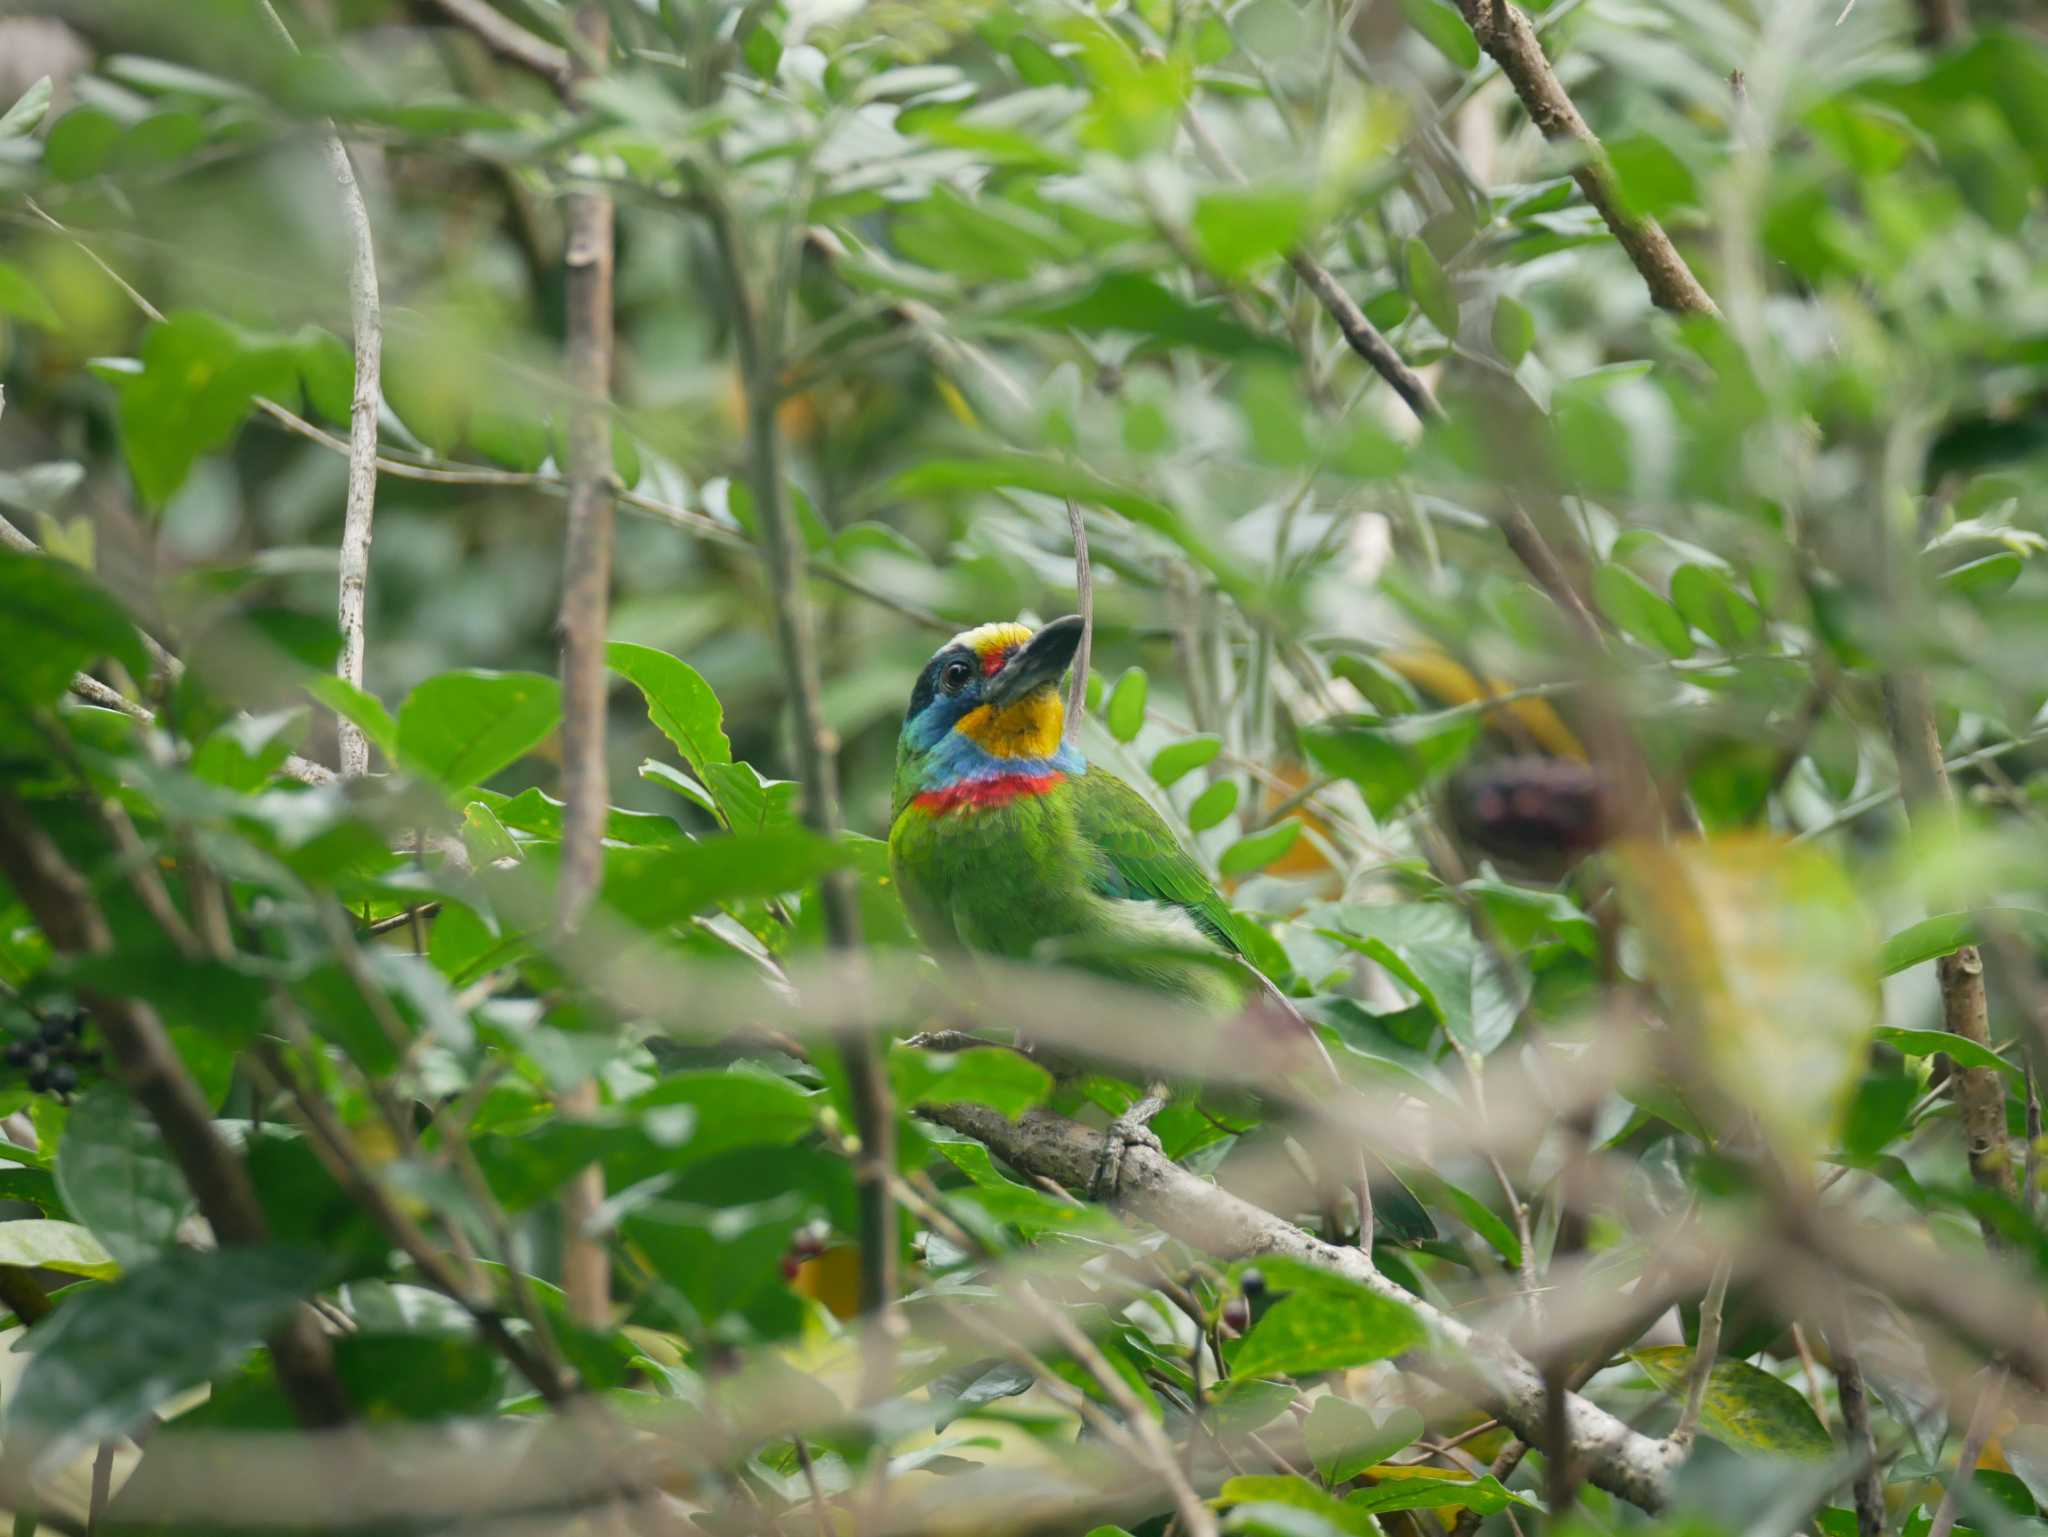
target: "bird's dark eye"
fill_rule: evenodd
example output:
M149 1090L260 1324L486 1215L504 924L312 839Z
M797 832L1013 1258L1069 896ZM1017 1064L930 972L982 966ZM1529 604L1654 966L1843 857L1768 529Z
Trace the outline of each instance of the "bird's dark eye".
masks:
M957 693L964 688L973 675L973 668L963 660L955 660L944 668L941 679L942 685L948 693Z

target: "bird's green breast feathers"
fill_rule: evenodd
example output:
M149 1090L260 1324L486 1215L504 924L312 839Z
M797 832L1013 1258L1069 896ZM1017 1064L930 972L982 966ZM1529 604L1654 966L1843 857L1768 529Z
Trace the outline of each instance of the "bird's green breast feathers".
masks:
M1150 959L1085 961L1093 969L1226 1007L1237 992L1226 971L1198 960L1161 960L1160 950L1214 947L1238 953L1243 925L1143 796L1112 775L1093 769L999 803L935 811L911 801L897 815L890 839L892 868L905 905L921 936L935 952L963 949L1021 959L1055 950L1152 951Z

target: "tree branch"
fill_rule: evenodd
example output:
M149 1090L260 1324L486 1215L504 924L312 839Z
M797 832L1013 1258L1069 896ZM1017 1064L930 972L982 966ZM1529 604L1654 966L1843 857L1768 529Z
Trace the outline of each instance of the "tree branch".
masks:
M1545 1384L1537 1368L1503 1341L1477 1331L1422 1301L1378 1273L1359 1250L1331 1245L1140 1146L1125 1150L1118 1202L1129 1214L1153 1223L1184 1242L1219 1257L1277 1254L1338 1274L1413 1310L1430 1332L1433 1344L1403 1360L1415 1369L1459 1391L1473 1391L1525 1441L1543 1443ZM1072 1188L1086 1188L1094 1177L1103 1144L1102 1135L1063 1117L1035 1111L1012 1123L982 1105L947 1104L920 1111L928 1118L977 1139L1022 1173L1054 1179ZM1674 1451L1573 1393L1564 1400L1565 1420L1573 1455L1591 1482L1650 1512L1663 1509L1669 1500Z
M1850 1454L1857 1468L1853 1487L1859 1537L1883 1537L1887 1520L1883 1500L1883 1479L1862 1371L1844 1308L1826 1332Z
M540 38L495 10L486 0L433 0L435 7L480 40L490 52L542 78L561 93L569 91L571 80L571 59L568 52Z
M608 193L585 189L569 194L566 250L567 378L573 395L568 435L569 494L561 606L563 711L562 742L564 812L555 922L562 933L573 932L595 897L602 880L603 836L608 800L606 753L607 676L605 652L613 543L612 453L609 405L613 350L614 205ZM595 1164L578 1172L563 1190L563 1286L570 1315L595 1328L606 1325L610 1309L610 1260L605 1241L585 1232L605 1200L602 1170ZM578 8L573 19L583 55L572 64L571 99L578 100L609 46L608 17L595 0ZM598 1108L597 1085L586 1081L560 1097L564 1115L589 1116Z
M782 316L774 307L759 309L737 223L719 188L706 187L703 196L734 311L733 322L746 398L749 475L766 552L783 667L790 690L798 768L804 787L806 819L821 836L836 840L843 831L837 781L837 739L824 717L811 611L804 589L804 551L791 526L786 500L778 420ZM872 1400L889 1392L893 1377L898 1235L897 1209L887 1178L895 1166L895 1119L885 1072L871 1035L858 1026L839 1034L861 1143L856 1169L860 1211L861 1301L870 1321L863 1356L864 1396ZM860 917L849 873L838 869L821 877L819 893L827 942L835 950L851 954L861 949ZM786 302L786 283L773 284L777 304Z
M1509 0L1459 0L1460 7L1482 48L1497 62L1544 138L1573 147L1583 158L1572 174L1645 281L1654 303L1671 312L1717 315L1719 310L1657 220L1627 211L1605 150L1560 83L1528 18Z
M336 664L337 676L358 689L363 688L365 665L365 608L376 489L379 411L381 403L381 313L374 238L364 197L345 145L331 122L323 145L338 189L351 244L349 291L353 339L354 375L350 414L349 467L339 570L338 623L342 644ZM340 774L345 780L366 774L369 767L370 743L361 726L337 712L336 723ZM263 10L288 49L296 55L298 47L270 0L264 0Z
M1889 676L1884 685L1886 712L1910 825L1917 831L1955 823L1955 802L1941 750L1931 696L1924 674L1909 670ZM2013 1160L2008 1145L2004 1086L1999 1071L1986 1067L1969 1067L1950 1062L1973 1180L1982 1188L2011 1197L2015 1187ZM1981 951L1968 944L1935 962L1946 1030L1989 1050L1990 1035ZM2000 1241L1989 1218L1979 1219L1988 1246L1997 1248Z
M1947 48L1962 40L1968 30L1966 0L1915 0L1920 22L1916 37L1923 46L1937 50Z
M1732 1267L1728 1259L1724 1257L1716 1267L1700 1309L1697 1343L1687 1375L1681 1416L1669 1438L1676 1446L1689 1447L1697 1432L1720 1343L1724 1318L1725 1300Z
M1094 597L1092 571L1084 516L1078 503L1070 496L1066 502L1074 551L1078 611L1082 621L1082 635L1074 656L1065 713L1064 734L1069 742L1075 737L1085 713L1088 677L1091 665L1094 622Z
M268 1225L245 1166L216 1130L210 1105L185 1068L153 1010L139 1000L91 987L80 987L79 997L92 1014L124 1084L151 1116L220 1243L258 1246L269 1239ZM0 789L0 870L55 952L65 955L103 955L113 950L113 936L86 883L30 812L12 793ZM335 1372L330 1344L309 1311L300 1307L267 1338L276 1373L300 1421L310 1429L340 1426L352 1418L347 1396Z

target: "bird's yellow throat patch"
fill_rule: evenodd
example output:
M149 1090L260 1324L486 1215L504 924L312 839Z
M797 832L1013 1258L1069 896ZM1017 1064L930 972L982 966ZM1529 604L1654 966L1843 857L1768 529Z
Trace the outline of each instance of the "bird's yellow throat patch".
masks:
M1059 751L1064 722L1064 704L1056 687L1048 685L1000 710L985 704L965 714L954 727L992 757L1019 759L1045 759Z

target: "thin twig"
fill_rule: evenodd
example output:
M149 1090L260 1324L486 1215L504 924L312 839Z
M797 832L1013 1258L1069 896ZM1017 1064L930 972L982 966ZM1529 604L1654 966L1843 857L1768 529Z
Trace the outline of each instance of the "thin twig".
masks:
M791 286L781 271L769 289L774 299L763 308L736 218L720 188L706 185L700 190L732 303L732 320L746 398L749 473L767 561L781 657L789 689L807 821L821 836L836 841L843 833L837 779L838 740L824 714L812 612L803 584L804 558L788 512L777 411L784 304ZM867 1030L856 1027L840 1034L860 1142L856 1173L858 1180L862 1308L869 1318L863 1348L863 1393L870 1401L886 1395L894 1380L898 1222L888 1177L895 1164L895 1113L880 1056ZM823 875L818 890L828 945L849 956L861 949L861 925L855 893L845 870ZM800 254L792 247L778 254L784 267Z
M479 39L492 53L542 78L559 91L566 92L570 86L571 60L568 52L539 37L497 12L486 0L432 0L441 11Z
M1568 145L1582 158L1572 175L1645 281L1655 305L1676 313L1719 314L1717 307L1656 219L1635 214L1627 208L1604 148L1559 81L1527 16L1510 0L1459 0L1460 7L1477 40L1512 84L1536 127L1547 139Z
M323 146L338 190L351 247L349 290L353 340L354 374L350 413L349 466L339 565L338 623L342 644L336 663L337 676L357 689L363 688L365 672L365 610L376 489L381 381L382 322L374 238L364 197L345 144L330 121ZM371 746L363 729L345 715L335 717L341 778L354 779L368 772ZM299 49L270 0L263 0L263 10L291 53Z
M610 387L613 357L614 206L609 194L585 187L569 194L566 250L566 372L573 395L568 433L569 494L559 626L561 631L563 828L555 920L559 933L573 933L594 899L602 880L604 831L608 801L606 752L607 680L605 649L612 561L613 504ZM595 1163L577 1172L563 1188L563 1288L570 1315L591 1328L609 1323L611 1282L609 1247L589 1229L605 1198L602 1169ZM603 4L588 0L573 14L580 55L571 65L570 98L579 101L609 47L609 21ZM560 1096L559 1113L574 1118L591 1116L599 1106L597 1085L587 1080Z
M1078 612L1082 620L1082 634L1072 662L1072 672L1066 704L1064 735L1071 742L1078 732L1086 707L1088 677L1091 664L1094 621L1094 589L1085 520L1079 504L1070 496L1066 502L1074 550Z
M1826 1332L1849 1449L1857 1468L1853 1488L1859 1537L1882 1537L1886 1523L1882 1477L1863 1374L1845 1308L1840 1310Z
M1962 1492L1972 1480L1985 1445L1995 1424L2005 1376L2003 1368L1995 1367L1974 1408L1958 1457L1956 1474L1948 1481L1926 1537L1950 1537L1958 1515Z
M1933 703L1924 673L1905 669L1884 680L1884 699L1909 821L1917 833L1953 827L1956 817L1955 797L1943 762ZM2015 1170L2008 1143L2003 1075L1991 1067L1953 1065L1957 1101L1973 1179L1979 1187L2010 1198L2015 1192ZM1981 954L1976 945L1966 945L1936 960L1936 973L1943 1006L1943 1028L1988 1051L1992 1045ZM2001 1241L1992 1221L1986 1216L1979 1221L1987 1245L1996 1249Z
M97 1448L92 1467L86 1530L89 1537L98 1532L111 1496L113 1463L118 1443L110 1439L101 1442Z
M1696 1349L1687 1373L1681 1416L1669 1439L1682 1448L1690 1445L1697 1432L1720 1343L1723 1325L1726 1294L1732 1270L1732 1261L1725 1256L1716 1267L1701 1305Z

